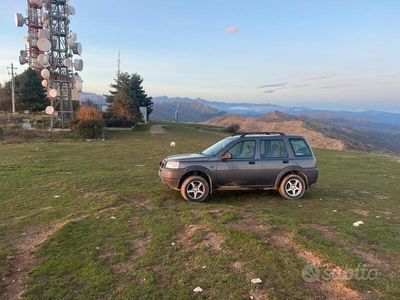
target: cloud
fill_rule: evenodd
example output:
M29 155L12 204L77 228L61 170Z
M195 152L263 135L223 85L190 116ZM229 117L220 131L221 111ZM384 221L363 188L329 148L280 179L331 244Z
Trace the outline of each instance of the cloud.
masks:
M284 82L284 83L268 84L260 86L259 87L260 89L263 88L280 87L283 87L287 85L288 83L289 82Z
M274 90L268 90L263 92L263 93L267 94L271 94L275 92Z
M311 81L318 80L322 80L329 79L329 76L317 76L315 77L311 77L307 79Z
M339 83L338 84L334 84L323 86L320 88L327 89L337 89L353 87L355 86L354 84L350 84L344 83L343 84Z
M293 88L297 88L308 87L311 85L309 84L300 84L298 85L294 85Z
M240 32L240 28L236 26L232 26L228 27L225 31L227 33L236 33Z

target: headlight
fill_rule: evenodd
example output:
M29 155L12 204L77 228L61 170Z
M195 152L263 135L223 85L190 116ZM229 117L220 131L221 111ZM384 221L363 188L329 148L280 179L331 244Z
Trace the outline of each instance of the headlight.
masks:
M178 169L179 167L179 162L177 161L168 161L165 166L165 168L172 169Z

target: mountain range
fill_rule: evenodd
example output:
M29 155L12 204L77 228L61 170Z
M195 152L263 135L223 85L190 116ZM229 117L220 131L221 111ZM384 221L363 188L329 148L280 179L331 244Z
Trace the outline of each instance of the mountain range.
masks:
M289 107L266 103L235 103L211 101L199 98L194 99L188 98L160 96L162 97L154 97L154 110L150 119L157 121L175 121L177 111L179 122L198 123L224 127L234 124L239 124L242 131L280 131L288 133L305 135L314 147L342 150L347 149L378 152L400 155L400 114L380 111L346 111L322 110L303 107ZM91 100L101 106L106 105L105 97L97 94L82 93L81 101Z

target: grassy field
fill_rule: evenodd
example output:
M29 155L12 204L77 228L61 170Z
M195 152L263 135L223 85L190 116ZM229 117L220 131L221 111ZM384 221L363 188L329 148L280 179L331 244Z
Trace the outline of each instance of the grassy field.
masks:
M0 299L15 299L21 297L29 299L160 299L212 298L217 299L322 299L327 298L374 299L378 298L395 299L400 297L400 159L358 153L316 150L320 171L320 182L299 201L286 201L274 192L224 192L214 194L204 205L184 202L179 193L163 186L157 176L158 162L167 155L186 152L198 152L222 137L223 133L196 126L165 125L166 134L152 135L147 125L130 132L110 133L107 140L89 142L66 139L51 141L39 140L18 144L0 146ZM345 275L331 280L322 276L317 281L303 280L302 271L307 264L314 264L322 274ZM373 278L358 278L355 270L379 271ZM253 278L260 278L263 283L251 284ZM196 295L193 289L198 286L204 290ZM352 225L357 221L365 222L359 228ZM171 141L178 143L176 148L168 147Z

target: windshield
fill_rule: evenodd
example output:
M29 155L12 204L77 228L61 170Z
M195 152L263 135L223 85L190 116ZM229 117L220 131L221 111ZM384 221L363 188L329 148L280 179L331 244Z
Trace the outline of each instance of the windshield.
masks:
M209 156L214 156L227 146L229 144L233 141L237 139L239 137L235 136L237 137L228 137L220 141L203 151L202 154Z

